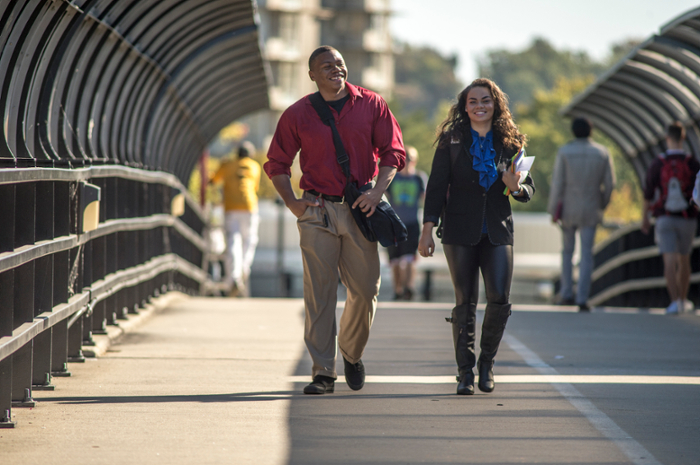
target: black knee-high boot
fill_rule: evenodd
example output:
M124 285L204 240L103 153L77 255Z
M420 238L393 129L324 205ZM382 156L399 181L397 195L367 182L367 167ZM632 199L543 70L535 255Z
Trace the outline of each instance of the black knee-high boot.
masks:
M475 338L476 308L476 304L466 304L457 306L453 309L452 314L453 336L455 350L456 360L459 372L459 384L457 390L457 394L466 395L474 394L474 377L473 368L475 365Z
M487 304L482 330L480 346L481 350L477 366L479 377L478 385L480 390L484 392L492 392L495 387L493 372L493 366L495 357L502 339L508 318L511 313L511 304Z

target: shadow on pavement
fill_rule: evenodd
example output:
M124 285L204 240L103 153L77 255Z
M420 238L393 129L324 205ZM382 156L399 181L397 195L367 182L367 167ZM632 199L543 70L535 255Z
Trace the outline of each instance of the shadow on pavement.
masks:
M284 400L295 394L295 391L265 391L261 392L197 395L135 396L106 396L84 397L64 397L36 398L41 402L54 402L64 404L108 404L131 403L163 403L172 402L177 403L196 402L207 403L275 401Z

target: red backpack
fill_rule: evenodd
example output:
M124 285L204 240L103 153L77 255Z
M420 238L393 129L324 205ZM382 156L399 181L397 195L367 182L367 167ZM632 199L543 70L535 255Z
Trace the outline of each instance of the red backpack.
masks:
M656 205L657 208L663 208L667 213L681 213L685 216L689 206L689 202L694 184L694 177L692 173L688 162L692 155L687 155L683 158L675 156L671 158L667 156L662 159L662 164L660 172L660 181L661 195Z

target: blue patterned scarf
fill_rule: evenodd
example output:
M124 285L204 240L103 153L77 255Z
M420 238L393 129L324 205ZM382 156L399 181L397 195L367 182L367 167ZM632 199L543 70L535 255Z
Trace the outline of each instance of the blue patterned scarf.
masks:
M485 137L480 137L477 131L470 128L472 136L473 142L470 148L470 153L473 158L473 167L479 174L479 184L488 190L498 178L495 161L495 150L493 147L493 131L489 131Z

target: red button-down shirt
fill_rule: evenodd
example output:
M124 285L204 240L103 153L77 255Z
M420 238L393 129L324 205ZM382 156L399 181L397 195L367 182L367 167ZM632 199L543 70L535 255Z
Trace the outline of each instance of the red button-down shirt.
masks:
M314 190L323 194L343 196L346 179L337 160L331 128L323 123L306 95L287 109L281 116L268 152L268 159L263 168L270 178L282 174L291 175L290 168L296 155L300 151L300 166L302 173L299 186L304 190ZM383 99L374 92L346 83L350 98L343 107L339 115L331 108L338 131L350 160L351 175L361 187L377 175L380 166L396 167L399 171L405 164L405 153L400 127Z

